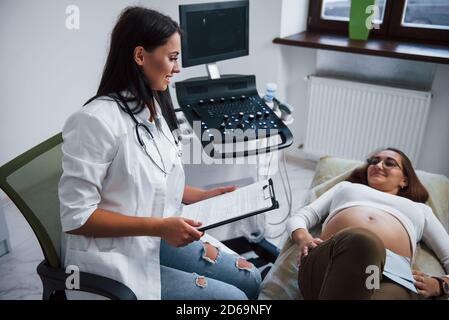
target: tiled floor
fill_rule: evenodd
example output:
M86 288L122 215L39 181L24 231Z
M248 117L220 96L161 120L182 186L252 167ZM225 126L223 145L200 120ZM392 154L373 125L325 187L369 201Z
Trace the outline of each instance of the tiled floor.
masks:
M42 291L42 287L41 282L36 272L37 264L44 259L38 243L26 221L10 201L0 201L0 205L3 205L10 236L12 252L0 257L0 300L13 299L41 299ZM287 237L285 230L285 220L288 210L286 195L284 191L282 181L278 172L273 178L277 197L280 204L280 209L274 210L266 214L266 227L265 238L277 246L281 248ZM315 164L311 162L292 160L287 162L288 176L291 184L292 192L292 208L300 206L303 202L307 193L307 190L313 177Z
M0 299L41 299L42 291L41 281L36 272L36 268L39 262L43 260L43 255L39 245L31 229L23 217L14 205L9 201L3 201L4 205L3 209L5 214L10 236L12 252L0 257Z

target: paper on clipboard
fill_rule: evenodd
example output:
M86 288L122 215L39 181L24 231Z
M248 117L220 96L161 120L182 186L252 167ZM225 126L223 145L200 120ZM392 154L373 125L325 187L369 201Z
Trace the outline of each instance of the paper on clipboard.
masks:
M232 192L224 194L208 199L189 205L183 206L182 216L193 220L202 222L202 226L198 230L206 230L212 227L227 223L230 220L234 221L251 215L260 212L268 211L270 208L274 209L277 204L274 198L274 193L272 189L272 182L268 180L264 180L238 189Z

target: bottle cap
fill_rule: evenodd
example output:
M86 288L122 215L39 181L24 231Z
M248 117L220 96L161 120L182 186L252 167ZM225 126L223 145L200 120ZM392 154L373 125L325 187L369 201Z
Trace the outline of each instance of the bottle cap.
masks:
M278 85L277 84L273 82L269 82L268 84L267 82L267 90L274 91L276 91L278 89Z
M266 89L267 91L271 91L275 92L277 89L277 84L275 83L267 83L266 85Z

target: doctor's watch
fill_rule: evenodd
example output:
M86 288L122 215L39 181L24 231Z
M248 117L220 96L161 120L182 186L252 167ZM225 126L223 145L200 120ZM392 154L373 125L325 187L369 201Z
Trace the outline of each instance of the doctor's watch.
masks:
M445 281L443 277L432 277L435 279L439 282L440 290L440 296L449 296L449 284Z

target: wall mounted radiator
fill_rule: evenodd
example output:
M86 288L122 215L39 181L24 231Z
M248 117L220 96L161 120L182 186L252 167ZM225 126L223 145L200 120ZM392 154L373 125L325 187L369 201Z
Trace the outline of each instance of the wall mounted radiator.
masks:
M332 155L350 159L364 160L370 152L379 148L390 147L396 147L405 152L416 166L419 158L421 145L427 121L431 99L431 93L369 84L314 76L309 76L307 104L308 111L306 137L304 145L304 152L314 156Z

